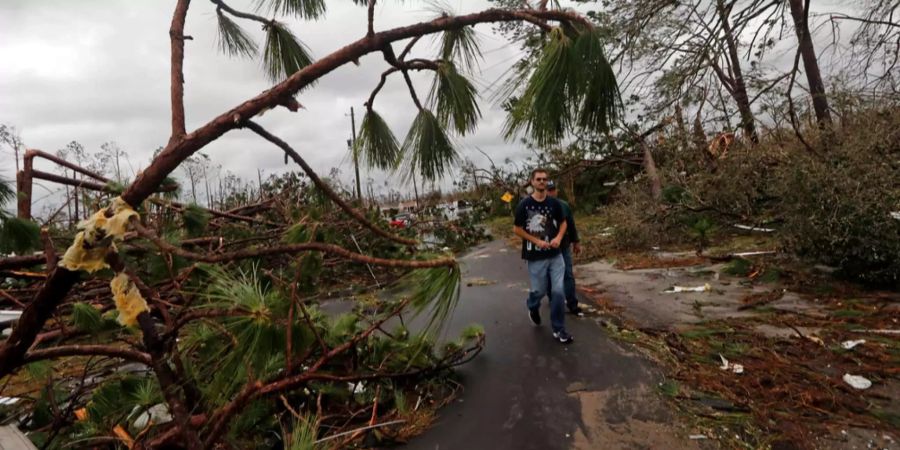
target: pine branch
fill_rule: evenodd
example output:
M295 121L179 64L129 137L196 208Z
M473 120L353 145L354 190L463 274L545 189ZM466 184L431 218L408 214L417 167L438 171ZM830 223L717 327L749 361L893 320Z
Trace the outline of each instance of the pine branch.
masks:
M417 241L413 239L404 238L390 233L382 229L370 221L361 213L355 209L345 201L324 182L297 152L281 139L273 135L254 122L248 120L243 124L262 137L280 148L303 169L317 187L330 199L349 215L355 219L361 224L368 228L380 236L407 245L417 245Z

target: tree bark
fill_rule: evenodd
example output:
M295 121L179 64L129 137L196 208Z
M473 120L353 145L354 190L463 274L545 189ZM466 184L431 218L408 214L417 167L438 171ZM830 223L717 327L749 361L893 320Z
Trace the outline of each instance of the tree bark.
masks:
M803 0L789 0L792 15L798 40L799 50L802 57L815 113L818 124L822 128L831 124L831 117L825 89L808 25L808 12L809 0L806 0L805 6Z
M23 169L17 173L17 213L19 219L31 220L31 203L33 180L33 155L26 154L24 160Z

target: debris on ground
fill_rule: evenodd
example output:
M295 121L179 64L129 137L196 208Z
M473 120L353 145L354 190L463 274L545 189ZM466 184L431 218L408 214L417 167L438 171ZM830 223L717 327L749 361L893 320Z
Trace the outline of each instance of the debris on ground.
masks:
M743 365L739 364L732 363L725 358L725 357L720 354L719 356L722 362L720 369L732 372L736 374L741 374L745 371Z
M856 389L863 390L870 388L872 386L872 382L864 377L856 375L844 374L843 379L849 385Z
M662 292L669 293L673 293L696 292L707 292L711 291L711 286L708 282L705 285L701 286L692 287L674 286Z
M845 341L841 343L841 347L847 350L851 350L852 349L858 345L866 343L866 339L860 339L858 340L851 340Z

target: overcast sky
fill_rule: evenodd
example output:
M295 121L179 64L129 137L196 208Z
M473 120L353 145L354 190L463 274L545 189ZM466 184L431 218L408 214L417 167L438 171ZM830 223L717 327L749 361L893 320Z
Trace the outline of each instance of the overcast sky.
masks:
M54 152L75 139L93 153L106 141L116 141L128 154L128 160L135 171L148 165L152 151L166 143L170 130L169 101L169 27L174 1L137 1L131 0L33 1L5 0L0 3L0 85L0 122L16 126L29 147ZM322 175L338 166L346 183L352 180L352 166L348 158L346 141L350 134L350 106L356 109L357 125L361 122L364 102L387 66L378 53L362 59L360 66L347 65L335 70L298 98L305 108L294 114L280 108L264 113L259 122L294 146ZM212 3L194 0L186 21L186 33L194 38L186 43L185 78L187 130L195 129L221 113L270 87L258 60L231 59L216 51L216 15ZM287 21L297 36L320 58L365 34L367 11L348 0L328 0L328 18L315 22ZM203 150L217 163L247 179L256 180L258 168L266 175L287 170L280 150L248 131L233 130ZM458 140L462 155L482 162L477 146L498 160L523 154L522 146L506 143L500 133L505 114L484 95L481 104L483 119L476 134ZM477 27L485 57L481 72L473 79L482 90L496 81L519 56L518 47L495 35L489 24ZM392 77L377 97L376 107L402 141L416 110L401 77ZM376 31L430 19L436 14L423 2L381 1L376 9ZM491 7L486 0L445 0L458 14ZM15 166L9 151L0 158L0 177L12 178ZM431 76L423 73L415 77L420 97L427 96ZM430 38L417 45L418 55L433 56L436 48ZM262 44L262 32L256 23L242 23ZM251 10L252 0L231 0L232 6ZM383 189L385 174L371 173ZM47 193L44 189L35 189L35 199ZM124 172L131 174L128 163Z
M103 142L115 141L128 153L128 161L123 164L126 176L148 165L152 152L167 141L170 131L169 98L169 24L175 0L2 0L0 8L0 123L17 126L28 147L54 152L74 139L95 153ZM327 175L333 167L340 168L342 182L351 183L353 170L346 151L350 131L349 107L356 107L358 125L364 110L363 104L387 65L378 53L362 58L360 66L346 65L329 74L298 97L305 108L294 114L281 107L268 112L257 121L294 146L320 174ZM194 38L186 43L185 98L188 131L202 125L219 114L270 87L258 60L231 59L216 51L216 14L211 2L193 0L187 19L186 33ZM511 64L521 57L517 44L510 44L492 30L491 24L476 27L485 57L474 80L483 93L481 107L484 116L475 134L457 140L461 155L484 165L486 161L475 148L481 148L500 164L506 156L521 160L529 154L520 144L506 142L500 134L505 115L490 99L489 87L502 78ZM256 180L258 168L266 175L295 169L284 165L280 150L247 131L235 129L202 150L218 164L248 180ZM311 49L314 57L321 57L362 36L366 28L366 10L349 0L329 0L327 17L317 22L287 21L296 35ZM391 77L376 101L376 107L402 142L416 111L401 76ZM426 6L433 2L389 0L377 2L376 31L427 20L436 14ZM487 0L441 0L459 14L491 7ZM385 192L385 179L394 189L409 190L384 173L364 172L363 179L374 177L377 192ZM13 178L14 164L8 149L0 149L0 177ZM434 57L436 49L432 39L424 39L412 56ZM814 10L834 10L848 7L843 1L823 0L814 2ZM431 74L413 73L421 97L427 96ZM780 56L773 59L776 64L793 59L793 43L788 41ZM256 23L242 23L262 47L262 31ZM231 0L232 6L249 10L255 0ZM37 187L34 194L36 200L50 195L48 188ZM35 207L36 213L48 205L39 201Z

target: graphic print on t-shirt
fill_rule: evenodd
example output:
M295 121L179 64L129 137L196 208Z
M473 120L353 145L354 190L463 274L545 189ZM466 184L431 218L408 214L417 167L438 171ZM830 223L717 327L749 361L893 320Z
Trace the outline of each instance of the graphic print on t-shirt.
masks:
M537 201L529 196L521 201L516 209L514 224L530 235L549 244L558 233L564 217L560 203L552 198L547 198L542 201ZM540 248L528 239L522 239L522 258L528 260L537 260L555 256L559 253L559 249L555 249L549 246L545 248Z
M548 243L551 239L548 232L551 224L555 225L555 221L553 221L551 211L548 207L544 207L526 208L527 219L527 223L525 228L528 233ZM535 246L530 242L526 242L527 251L541 251L547 249L542 249Z

